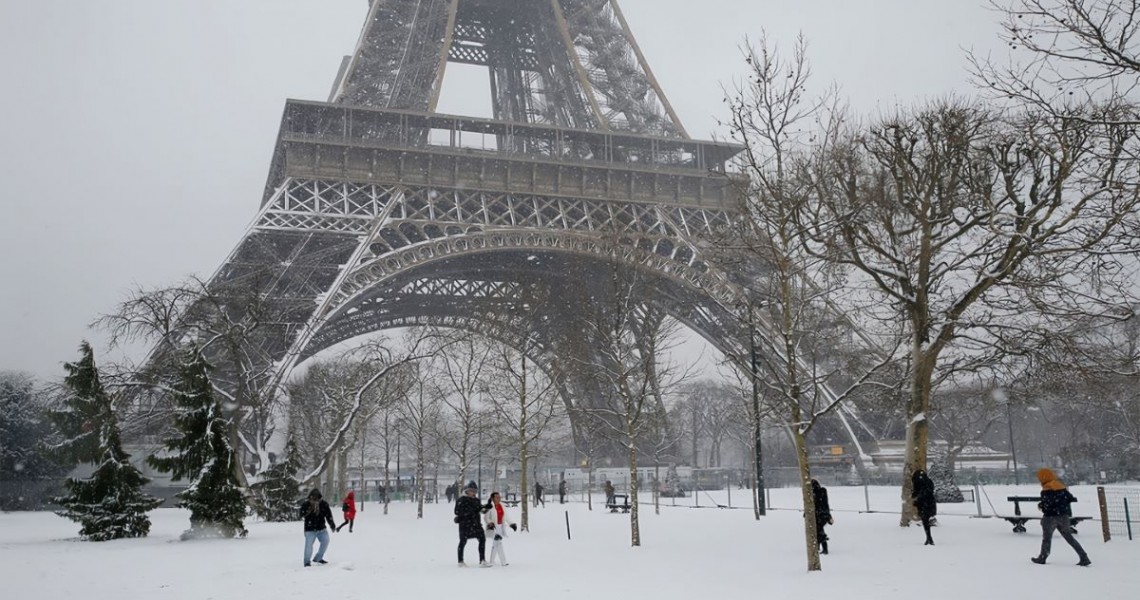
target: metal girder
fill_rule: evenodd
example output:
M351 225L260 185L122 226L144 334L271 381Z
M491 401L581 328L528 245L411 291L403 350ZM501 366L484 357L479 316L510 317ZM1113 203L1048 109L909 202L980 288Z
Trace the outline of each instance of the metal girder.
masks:
M333 95L336 102L356 106L435 110L447 61L486 66L490 73L493 110L496 118L524 123L546 123L560 126L636 132L669 137L688 137L654 78L614 0L552 0L548 3L530 0L376 0L370 8L360 39Z

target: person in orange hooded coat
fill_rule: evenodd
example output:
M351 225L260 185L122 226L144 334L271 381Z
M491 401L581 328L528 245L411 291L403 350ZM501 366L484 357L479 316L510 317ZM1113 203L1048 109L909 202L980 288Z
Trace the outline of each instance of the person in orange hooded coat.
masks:
M356 510L353 490L349 490L346 496L342 502L342 509L345 521L341 525L337 527L337 532L346 525L348 525L350 534L353 530L353 526L356 513Z
M1037 470L1037 477L1042 486L1041 501L1038 506L1043 515L1041 520L1043 537L1039 555L1030 559L1037 564L1045 564L1051 550L1052 531L1057 530L1071 547L1077 552L1079 559L1078 566L1087 566L1091 564L1087 554L1072 534L1071 523L1071 503L1076 500L1051 469L1044 468Z

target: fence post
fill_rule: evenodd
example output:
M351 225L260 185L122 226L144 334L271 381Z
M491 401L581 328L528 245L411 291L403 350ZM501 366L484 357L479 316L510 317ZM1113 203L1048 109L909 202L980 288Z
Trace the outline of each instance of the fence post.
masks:
M1097 493L1101 517L1103 538L1106 543L1111 540L1111 536L1107 502L1106 498L1105 489L1103 486L1097 486Z
M1128 497L1123 498L1123 502L1125 517L1125 521L1127 529L1128 537L1129 541L1133 540L1129 508L1128 501Z
M863 484L864 491L866 512L870 513L871 511L869 500L869 489L865 480Z
M982 518L983 513L982 509L979 485L976 479L973 486L974 494L974 498L977 510L977 516Z

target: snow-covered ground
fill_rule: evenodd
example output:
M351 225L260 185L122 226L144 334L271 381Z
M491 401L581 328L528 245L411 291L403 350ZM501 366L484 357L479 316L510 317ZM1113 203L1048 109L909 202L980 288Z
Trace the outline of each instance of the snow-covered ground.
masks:
M658 516L649 505L642 508L642 548L630 548L628 518L575 502L532 510L531 532L513 535L506 546L509 567L456 569L456 530L449 505L427 505L424 520L416 520L413 504L392 504L389 516L370 503L358 514L355 533L333 533L326 566L302 567L302 525L248 522L248 539L177 541L178 534L189 525L186 511L162 508L152 513L153 527L149 538L99 543L75 542L78 525L49 513L0 513L0 597L13 600L81 598L87 600L177 599L198 600L448 598L512 600L651 598L655 600L813 597L839 600L898 598L933 600L992 599L1075 599L1118 600L1140 598L1140 540L1102 543L1098 521L1085 522L1079 537L1093 559L1091 568L1077 567L1074 553L1058 536L1049 565L1030 564L1040 545L1039 529L1031 524L1029 534L1014 534L1005 521L977 518L974 504L940 505L940 526L933 531L937 546L924 548L921 528L898 528L896 514L864 512L869 497L872 510L897 510L897 488L852 488L830 487L835 525L829 528L832 554L823 557L823 572L807 573L796 490L772 490L773 511L759 522L746 510L691 509L692 497L666 502ZM1036 486L994 487L985 490L999 512L1012 513L1006 495L1036 493ZM1075 487L1077 515L1096 515L1094 488ZM701 507L728 502L722 491L701 495ZM478 562L474 541L468 543L468 563ZM733 489L733 505L739 507L748 496ZM572 540L565 534L568 511Z

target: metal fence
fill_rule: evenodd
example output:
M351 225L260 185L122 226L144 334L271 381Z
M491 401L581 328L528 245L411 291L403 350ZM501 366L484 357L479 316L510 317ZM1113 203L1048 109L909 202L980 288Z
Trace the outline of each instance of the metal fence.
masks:
M1104 536L1106 542L1112 539L1134 540L1140 534L1140 522L1137 522L1140 515L1140 487L1102 486L1097 488Z

